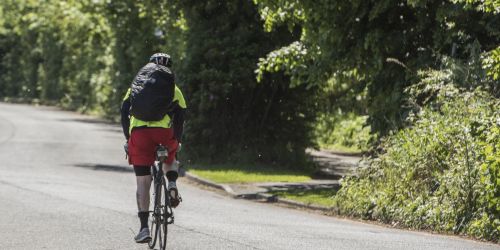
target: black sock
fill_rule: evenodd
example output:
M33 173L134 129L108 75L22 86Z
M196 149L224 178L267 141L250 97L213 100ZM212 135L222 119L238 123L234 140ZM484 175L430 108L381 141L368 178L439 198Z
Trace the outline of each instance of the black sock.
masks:
M141 230L148 227L148 222L149 212L138 212L138 216L140 220L141 224Z
M177 180L178 176L178 172L176 171L168 171L166 174L166 176L169 182L175 182Z

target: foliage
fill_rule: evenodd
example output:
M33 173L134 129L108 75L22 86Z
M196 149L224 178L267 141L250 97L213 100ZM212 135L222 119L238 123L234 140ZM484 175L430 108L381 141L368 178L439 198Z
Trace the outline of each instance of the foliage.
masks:
M337 194L335 201L340 213L360 216L415 228L422 228L466 234L479 238L497 241L500 237L500 121L499 100L478 86L472 93L454 83L452 73L431 70L421 73L422 81L408 90L410 103L415 106L416 112L408 117L410 126L386 138L381 146L384 150L368 167L360 171L359 176L346 178L342 183L343 187Z
M495 49L491 51L486 54L485 55L483 59L484 68L488 70L488 75L494 79L495 80L500 80L500 46Z
M58 103L65 107L85 112L93 112L115 117L123 94L135 73L153 51L161 47L168 47L169 43L164 45L154 32L158 25L163 24L165 30L179 30L179 28L162 18L158 4L151 1L57 1L53 0L41 1L22 0L18 1L7 0L0 3L0 9L6 14L1 17L0 40L0 54L2 55L0 75L0 96L28 98L33 98ZM166 9L164 3L159 6Z
M255 62L267 52L275 48L275 43L286 43L292 41L287 32L266 33L258 28L262 25L256 8L250 1L236 1L224 2L212 0L203 2L195 1L184 1L180 4L189 30L186 36L186 57L179 72L190 102L190 119L186 129L186 140L190 145L187 153L196 159L203 159L214 162L278 162L291 164L303 161L305 154L304 148L312 143L311 130L315 115L314 89L308 89L303 86L293 88L289 86L288 78L280 74L267 77L261 83L257 83L254 76Z
M370 128L366 124L366 116L358 116L353 113L343 114L340 110L336 115L327 114L323 114L318 117L315 130L317 141L320 148L329 149L339 151L357 152L366 151L369 149L369 143L371 140Z
M452 0L453 2L458 3L465 3L467 8L475 8L479 10L480 11L488 12L492 12L498 14L500 13L500 1L496 0Z
M258 74L259 78L263 72L273 72L279 69L288 74L292 75L293 85L304 84L310 86L325 84L331 77L343 77L345 73L356 70L357 75L350 81L339 80L337 84L362 85L354 95L366 91L368 103L366 107L372 129L384 135L389 131L400 128L403 121L408 113L402 106L404 99L403 91L415 78L415 71L435 66L441 55L450 55L457 58L465 58L471 56L466 48L477 40L483 52L491 50L498 46L500 35L498 31L500 17L497 13L498 9L498 1L486 1L458 0L454 1L398 0L368 1L364 0L350 1L263 0L253 0L260 8L261 16L265 22L263 27L269 31L285 25L291 30L300 29L301 33L293 44L300 44L302 52L307 53L298 57L296 53L283 53L283 49L269 53L267 57L260 61Z
M301 43L297 41L289 45L278 50L276 50L267 55L267 59L261 58L259 60L258 68L256 71L257 75L257 79L259 82L262 81L265 72L271 73L275 73L283 71L286 74L292 76L291 83L295 84L299 81L293 78L299 74L295 73L307 69L306 63L306 59L307 51Z
M82 110L96 109L105 104L110 93L109 82L109 66L113 63L113 59L103 53L108 50L111 38L107 24L96 12L100 12L102 6L90 5L79 2L62 2L48 1L44 2L24 1L2 1L2 7L9 15L3 16L5 20L1 42L10 44L10 49L3 51L2 68L0 76L3 91L2 96L37 98L45 100L60 100L61 104L77 107Z

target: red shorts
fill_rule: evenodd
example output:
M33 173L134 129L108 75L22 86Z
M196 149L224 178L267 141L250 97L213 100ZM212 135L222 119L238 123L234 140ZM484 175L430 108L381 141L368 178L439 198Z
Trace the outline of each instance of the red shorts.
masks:
M168 157L166 161L167 164L171 164L174 160L176 151L178 146L178 141L173 137L173 128L140 128L136 129L133 129L128 143L129 149L129 164L136 166L149 166L153 165L156 158L155 151L157 146L160 144L167 147L168 153Z

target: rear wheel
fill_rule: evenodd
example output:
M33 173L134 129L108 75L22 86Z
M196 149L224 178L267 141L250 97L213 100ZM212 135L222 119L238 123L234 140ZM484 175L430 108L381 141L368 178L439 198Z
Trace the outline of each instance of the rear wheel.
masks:
M159 234L159 230L161 226L161 206L162 200L161 198L163 191L161 183L153 183L153 203L152 207L153 209L152 213L150 217L150 231L152 238L152 239L148 244L151 250L152 249L153 249L156 244Z
M165 250L167 242L168 227L168 223L172 221L171 214L172 216L172 210L170 207L169 199L167 191L167 186L164 177L162 177L158 183L154 183L153 196L153 210L150 221L150 230L152 235L152 239L149 243L150 249L153 249L158 242L159 250Z
M169 205L169 200L167 189L166 182L164 178L162 178L161 185L161 196L159 196L161 201L160 209L161 211L160 218L160 222L158 225L158 234L159 244L160 250L164 250L166 247L167 241L168 227L168 221L170 216Z

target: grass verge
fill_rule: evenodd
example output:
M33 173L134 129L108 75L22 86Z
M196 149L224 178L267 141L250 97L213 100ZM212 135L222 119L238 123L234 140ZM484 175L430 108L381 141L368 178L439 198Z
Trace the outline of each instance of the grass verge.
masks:
M323 149L329 150L334 152L352 154L361 154L364 152L358 148L354 146L352 147L345 146L338 144L320 144L320 148Z
M327 207L331 207L334 205L333 198L338 190L329 188L327 189L310 189L306 190L302 189L289 190L285 191L273 191L269 193L278 196L278 197L296 201L308 204L318 205Z
M310 180L312 172L304 170L297 170L282 168L260 166L242 165L232 165L228 164L220 165L208 165L199 164L195 165L189 166L188 171L200 177L219 183L240 183L263 182L304 182Z

